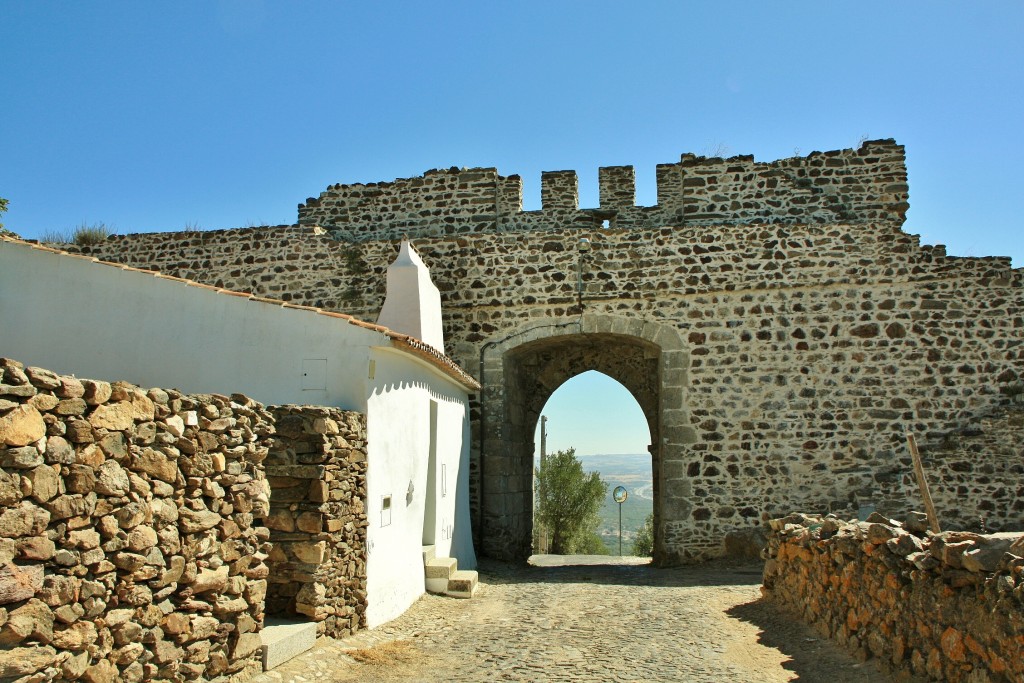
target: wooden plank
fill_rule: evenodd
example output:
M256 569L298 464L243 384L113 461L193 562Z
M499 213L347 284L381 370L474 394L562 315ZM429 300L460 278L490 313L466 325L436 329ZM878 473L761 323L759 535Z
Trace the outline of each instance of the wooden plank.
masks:
M930 494L925 476L923 465L916 442L914 435L909 430L906 434L908 448L911 454L915 475L925 506L930 528L933 533L939 533L940 529L938 517L933 501Z

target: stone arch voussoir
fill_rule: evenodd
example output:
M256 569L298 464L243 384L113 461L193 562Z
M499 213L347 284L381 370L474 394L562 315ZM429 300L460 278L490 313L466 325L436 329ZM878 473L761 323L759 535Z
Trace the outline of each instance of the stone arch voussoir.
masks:
M689 351L677 327L657 321L587 312L575 321L529 323L485 342L481 356L482 401L481 438L481 501L482 549L488 555L523 561L530 553L532 525L532 443L534 427L540 408L557 386L579 372L593 368L611 375L631 392L643 408L650 427L652 466L655 482L655 561L665 565L685 560L692 505L690 487L683 463L683 449L695 439L685 399L688 383Z

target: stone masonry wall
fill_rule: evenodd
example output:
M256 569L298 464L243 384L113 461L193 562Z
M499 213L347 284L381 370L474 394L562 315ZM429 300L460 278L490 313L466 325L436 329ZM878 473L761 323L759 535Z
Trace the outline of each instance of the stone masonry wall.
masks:
M691 492L683 509L690 523L678 521L663 530L676 545L713 554L727 530L758 522L762 513L783 514L793 509L848 510L866 502L890 513L878 474L899 480L909 472L903 441L904 427L912 429L926 446L951 430L969 425L1000 403L1000 388L1019 382L1024 372L1024 289L1021 271L1010 269L1007 259L947 257L940 248L921 247L895 224L804 225L590 231L420 239L416 245L442 292L448 355L475 371L481 346L526 324L576 319L574 242L583 234L594 240L595 250L584 278L587 310L677 325L689 347L688 386L679 387L693 426L692 442L664 472ZM384 295L374 276L352 274L343 267L333 274L339 285L331 287L325 274L308 279L325 285L306 288L301 272L270 282L291 297L320 306L343 300L346 290L364 287L345 312L373 320ZM235 250L229 234L219 236L222 260L266 260L243 280L271 277L276 253L315 267L332 248L329 238L296 232L283 246L255 254ZM389 241L359 244L361 257L373 273L383 273L397 246ZM168 272L213 281L227 278L224 268L213 264L205 270ZM980 517L982 498L960 499L966 516ZM142 235L136 250L121 257L133 264L146 259ZM479 483L474 480L473 496L479 500Z
M659 410L684 411L688 424L660 455L661 503L672 503L658 530L670 556L691 557L720 554L725 532L794 510L852 510L871 505L892 515L921 504L907 481L904 430L912 430L926 449L942 441L950 431L968 427L1003 403L1002 393L1024 380L1024 271L1012 268L1008 258L955 258L901 230L906 201L903 148L887 140L853 149L761 165L744 158L717 161L689 158L660 171L658 207L630 207L631 168L602 169L602 208L577 210L571 172L545 173L547 207L535 212L500 211L497 223L462 194L453 171L376 187L368 214L340 208L323 230L307 224L315 214L303 212L300 226L231 231L123 236L81 252L178 276L375 319L383 300L385 269L397 250L398 228L413 240L442 294L446 350L463 367L477 373L486 350L532 326L566 327L579 320L576 241L587 236L594 247L583 263L583 293L586 314L672 326L683 339L681 382L659 390ZM965 518L990 517L979 463L958 502ZM480 444L479 416L506 412L504 388L485 386L473 408L474 442ZM360 186L334 186L327 195L370 203ZM480 503L480 448L473 453L471 493L476 510ZM1010 509L1005 528L1022 528L1024 512ZM444 189L425 197L421 189L444 180ZM495 180L498 197L515 195ZM719 197L708 186L728 186Z
M839 519L795 514L771 521L762 593L768 600L787 609L860 656L873 658L900 677L917 676L929 680L1010 682L1024 679L1024 534L981 535L954 530L931 536L922 513L913 513L904 524L876 514L864 522L845 522Z
M971 421L968 426L932 440L921 452L929 490L936 505L942 528L976 531L1024 531L1024 409L1017 393L1012 403ZM916 496L917 485L912 472L909 454L902 454L897 460L898 466L891 472L879 471L863 477L862 485L868 499L878 500L880 509L899 512L906 509L908 493Z
M223 288L300 304L341 311L347 310L358 293L352 285L353 279L366 274L366 266L359 257L359 250L332 239L322 229L293 226L277 226L200 232L153 233L142 235L115 235L99 245L88 247L61 245L64 250L92 255L104 260L161 272Z
M300 406L272 407L277 430L265 467L271 487L270 514L266 522L271 531L270 572L266 614L295 617L302 615L318 621L318 634L341 638L365 627L367 518L366 513L366 440L365 415L332 408Z
M259 669L259 639L267 581L268 530L261 525L269 507L269 490L262 469L273 427L269 413L243 396L195 395L63 376L3 359L0 367L0 679L30 681L61 680L109 681L210 680Z

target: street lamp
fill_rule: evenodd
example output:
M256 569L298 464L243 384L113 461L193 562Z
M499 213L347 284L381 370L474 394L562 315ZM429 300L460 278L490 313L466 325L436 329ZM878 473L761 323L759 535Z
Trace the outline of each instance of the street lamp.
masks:
M612 494L614 501L619 504L619 556L622 557L622 505L627 499L628 495L625 487L620 485L615 487Z

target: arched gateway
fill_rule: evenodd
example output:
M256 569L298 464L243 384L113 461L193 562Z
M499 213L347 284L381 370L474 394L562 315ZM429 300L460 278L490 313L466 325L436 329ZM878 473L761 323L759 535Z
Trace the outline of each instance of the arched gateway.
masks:
M507 559L525 559L531 551L534 432L541 411L551 394L565 381L587 370L600 371L624 385L641 406L650 428L655 520L655 561L671 561L665 542L666 533L677 539L694 530L690 521L691 489L683 470L683 446L694 437L685 406L686 378L690 359L677 330L669 325L609 315L585 313L570 321L531 324L481 346L482 393L480 442L481 522L482 551L491 556Z

